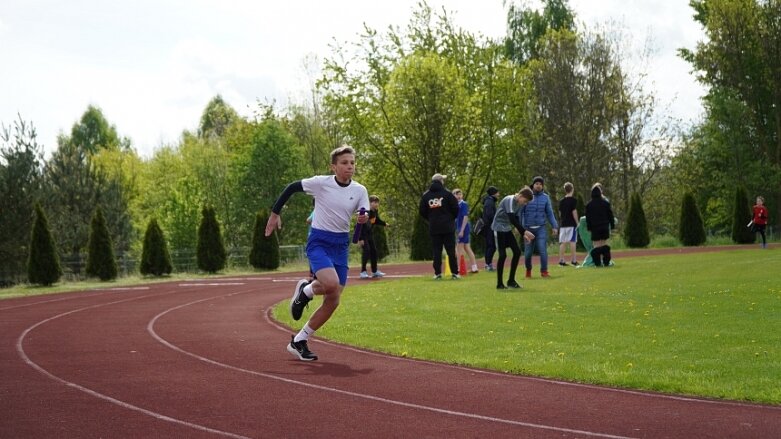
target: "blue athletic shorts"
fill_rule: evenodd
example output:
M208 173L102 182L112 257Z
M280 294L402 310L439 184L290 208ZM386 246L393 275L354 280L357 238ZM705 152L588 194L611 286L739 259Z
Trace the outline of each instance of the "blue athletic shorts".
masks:
M320 270L326 268L334 268L338 276L340 285L346 285L348 272L349 240L349 233L337 233L320 230L313 228L307 241L306 252L312 270L315 274Z
M458 237L458 233L456 233L457 239L457 243L462 244L466 244L470 243L471 224L467 222L466 228L465 226L463 237Z

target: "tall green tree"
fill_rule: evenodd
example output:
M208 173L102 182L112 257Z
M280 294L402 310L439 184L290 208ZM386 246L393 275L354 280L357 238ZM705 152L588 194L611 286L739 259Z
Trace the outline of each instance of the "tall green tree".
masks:
M58 141L58 148L47 163L45 169L45 188L47 209L51 212L53 233L58 237L58 244L63 255L70 255L71 260L78 261L82 250L86 249L90 233L89 229L92 216L100 198L101 184L99 174L90 161L88 153L75 145L66 136L59 136ZM73 265L74 270L77 274L80 270L78 265Z
M575 31L575 13L569 6L568 0L544 0L542 12L530 8L528 3L521 3L509 2L507 17L507 34L504 44L507 57L519 64L524 64L531 60L539 57L541 50L541 41L548 31L555 30L562 30Z
M768 208L776 212L775 218L781 217L781 2L777 0L690 0L695 20L702 25L706 38L693 49L681 49L680 55L692 64L697 74L697 79L709 89L704 99L706 109L704 134L697 146L721 152L721 156L711 156L709 151L702 152L708 157L731 165L723 170L732 177L725 180L718 196L729 199L735 182L752 190L769 189ZM723 217L728 227L730 215L728 210Z
M240 119L240 117L233 107L226 103L221 95L217 95L208 103L202 114L199 125L197 134L199 138L206 139L210 138L215 139L223 138L231 125Z
M240 225L238 242L247 242L252 238L252 220L260 209L269 209L288 183L312 175L300 145L279 117L268 110L261 120L241 124L240 131L234 134L229 140L235 153L231 157L230 171L232 180L236 182L235 193L235 223ZM278 237L281 243L303 243L306 239L306 225L304 220L308 215L311 205L311 197L293 196L287 204L284 213L288 226L281 230ZM330 170L330 150L320 157L320 171Z
M197 245L197 233L200 212L203 202L202 184L194 176L180 147L166 146L155 151L154 156L143 163L139 185L140 196L136 205L138 218L155 217L167 235L169 244L172 251L194 252Z
M141 262L140 267L140 273L143 275L150 275L159 276L171 274L172 269L172 264L170 255L163 231L159 226L157 220L154 218L149 221L144 238Z
M412 228L417 202L435 172L447 173L450 182L462 188L468 200L477 199L487 186L517 180L519 162L511 160L510 134L527 130L528 110L508 111L519 107L507 103L518 100L522 93L514 93L526 85L515 66L503 59L503 49L497 43L465 31L455 26L446 12L435 15L427 4L420 3L405 30L393 27L384 34L368 27L353 45L336 47L333 56L325 60L323 79L319 83L323 90L325 107L340 121L347 141L358 146L358 178L376 193L396 194L399 205L397 223L401 228ZM523 143L514 143L513 148L523 150Z
M198 232L197 255L197 264L199 269L209 273L215 273L225 268L227 260L227 253L223 241L219 223L217 220L214 208L209 206L205 206L202 211L202 217Z
M686 246L698 246L706 242L706 236L702 216L692 192L687 192L683 195L678 236L681 243Z
M753 215L745 187L739 186L735 190L735 199L733 209L733 213L731 237L733 242L740 244L744 244L753 243L756 238L755 233L747 225L752 219Z
M97 207L91 222L90 233L87 251L88 251L87 262L85 271L88 276L97 277L102 281L107 281L116 279L118 275L118 270L111 235L106 224L105 218L100 207Z
M23 278L25 269L24 262L28 260L28 244L33 221L33 210L35 201L41 197L43 177L43 146L38 143L36 131L32 123L26 121L20 117L10 126L0 125L0 199L2 203L0 210L0 283L15 283Z
M135 236L131 220L130 205L134 188L126 186L129 180L129 168L124 170L123 165L130 165L132 159L126 157L134 156L129 139L119 139L115 127L109 124L100 109L90 105L79 121L73 125L70 136L60 135L57 140L58 146L45 168L46 205L52 214L52 227L64 252L74 261L79 259L79 254L87 244L91 219L95 206L100 205L109 228L114 232L118 252L128 250Z
M115 126L110 124L105 117L101 109L97 106L89 105L87 109L82 115L79 121L72 126L70 137L70 141L79 148L88 154L95 154L101 149L110 149L119 148L122 142L117 133Z
M35 211L35 219L30 238L29 251L29 255L27 261L27 271L28 283L48 286L57 282L63 274L54 240L51 234L46 216L40 204L36 202Z
M610 41L605 33L595 32L577 34L565 30L549 32L543 39L539 58L528 63L533 75L540 130L534 131L528 161L535 173L546 177L550 187L558 187L556 180L564 176L577 187L589 187L598 180L608 187L614 187L611 177L616 164L609 141L611 131L618 120L617 104L622 98L621 70L614 42ZM614 196L611 200L616 206L617 202Z

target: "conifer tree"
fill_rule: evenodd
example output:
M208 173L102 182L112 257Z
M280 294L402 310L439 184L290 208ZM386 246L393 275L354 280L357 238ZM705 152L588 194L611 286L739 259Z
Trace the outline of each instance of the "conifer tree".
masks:
M387 240L387 231L385 226L377 225L372 226L372 235L374 239L376 247L378 260L382 261L385 258L390 254L389 248Z
M163 232L159 226L157 221L154 217L150 221L146 230L144 238L140 271L141 275L146 275L150 274L156 276L169 275L172 270L172 264L166 241Z
M55 243L50 231L47 218L40 204L36 203L35 210L35 219L32 227L27 268L28 270L28 281L32 284L38 284L46 286L50 286L59 280L62 274L62 270L60 265Z
M249 261L250 265L257 269L261 269L276 270L280 265L280 253L278 235L276 230L268 237L265 236L265 227L270 215L265 209L256 214L255 222L252 240L252 247L249 256Z
M431 239L429 234L428 225L425 219L418 215L416 215L415 221L413 227L413 232L411 236L410 249L410 260L432 260L432 252Z
M642 201L638 193L634 193L631 198L630 207L627 218L626 226L624 232L624 239L627 246L631 248L639 248L649 246L650 240L646 218L642 204Z
M679 237L680 242L686 246L698 246L706 242L706 236L702 217L693 194L687 192L683 197L680 222Z
M740 186L736 188L736 193L733 216L731 235L732 241L738 244L745 244L754 243L757 235L746 225L751 221L753 216L747 193L745 188Z
M115 258L112 242L101 207L97 207L92 219L88 244L88 254L87 263L85 271L88 276L98 277L102 281L109 281L117 278L118 273L118 269Z
M209 273L214 273L225 268L227 259L227 255L214 207L207 206L202 209L202 218L198 230L197 255L197 264L199 269Z

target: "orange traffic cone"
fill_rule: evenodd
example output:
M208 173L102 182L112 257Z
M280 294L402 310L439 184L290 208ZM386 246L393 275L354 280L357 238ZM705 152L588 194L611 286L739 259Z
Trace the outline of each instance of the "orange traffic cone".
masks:
M444 272L445 276L449 277L452 275L449 264L448 256L446 255L444 259Z
M467 270L466 266L465 257L464 255L461 255L460 260L459 269L459 273L462 277L467 275Z

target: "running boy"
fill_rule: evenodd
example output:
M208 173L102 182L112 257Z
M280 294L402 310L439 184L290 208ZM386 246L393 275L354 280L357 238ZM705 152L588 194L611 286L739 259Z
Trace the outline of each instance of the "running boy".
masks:
M284 205L293 193L304 192L317 198L311 232L307 240L306 252L316 279L311 282L305 279L298 281L290 303L290 311L294 320L299 320L305 308L314 295L323 295L323 301L298 334L292 337L286 349L293 355L303 361L314 361L319 357L308 349L307 340L317 330L325 324L339 305L340 296L347 282L350 222L353 215L363 207L367 212L370 208L367 190L364 186L352 180L355 169L355 151L350 147L345 145L331 152L331 169L335 175L320 175L290 183L276 201L273 208L265 229L265 235L270 236L276 229L281 228L280 213ZM368 221L368 215L357 215L357 222L362 225Z

